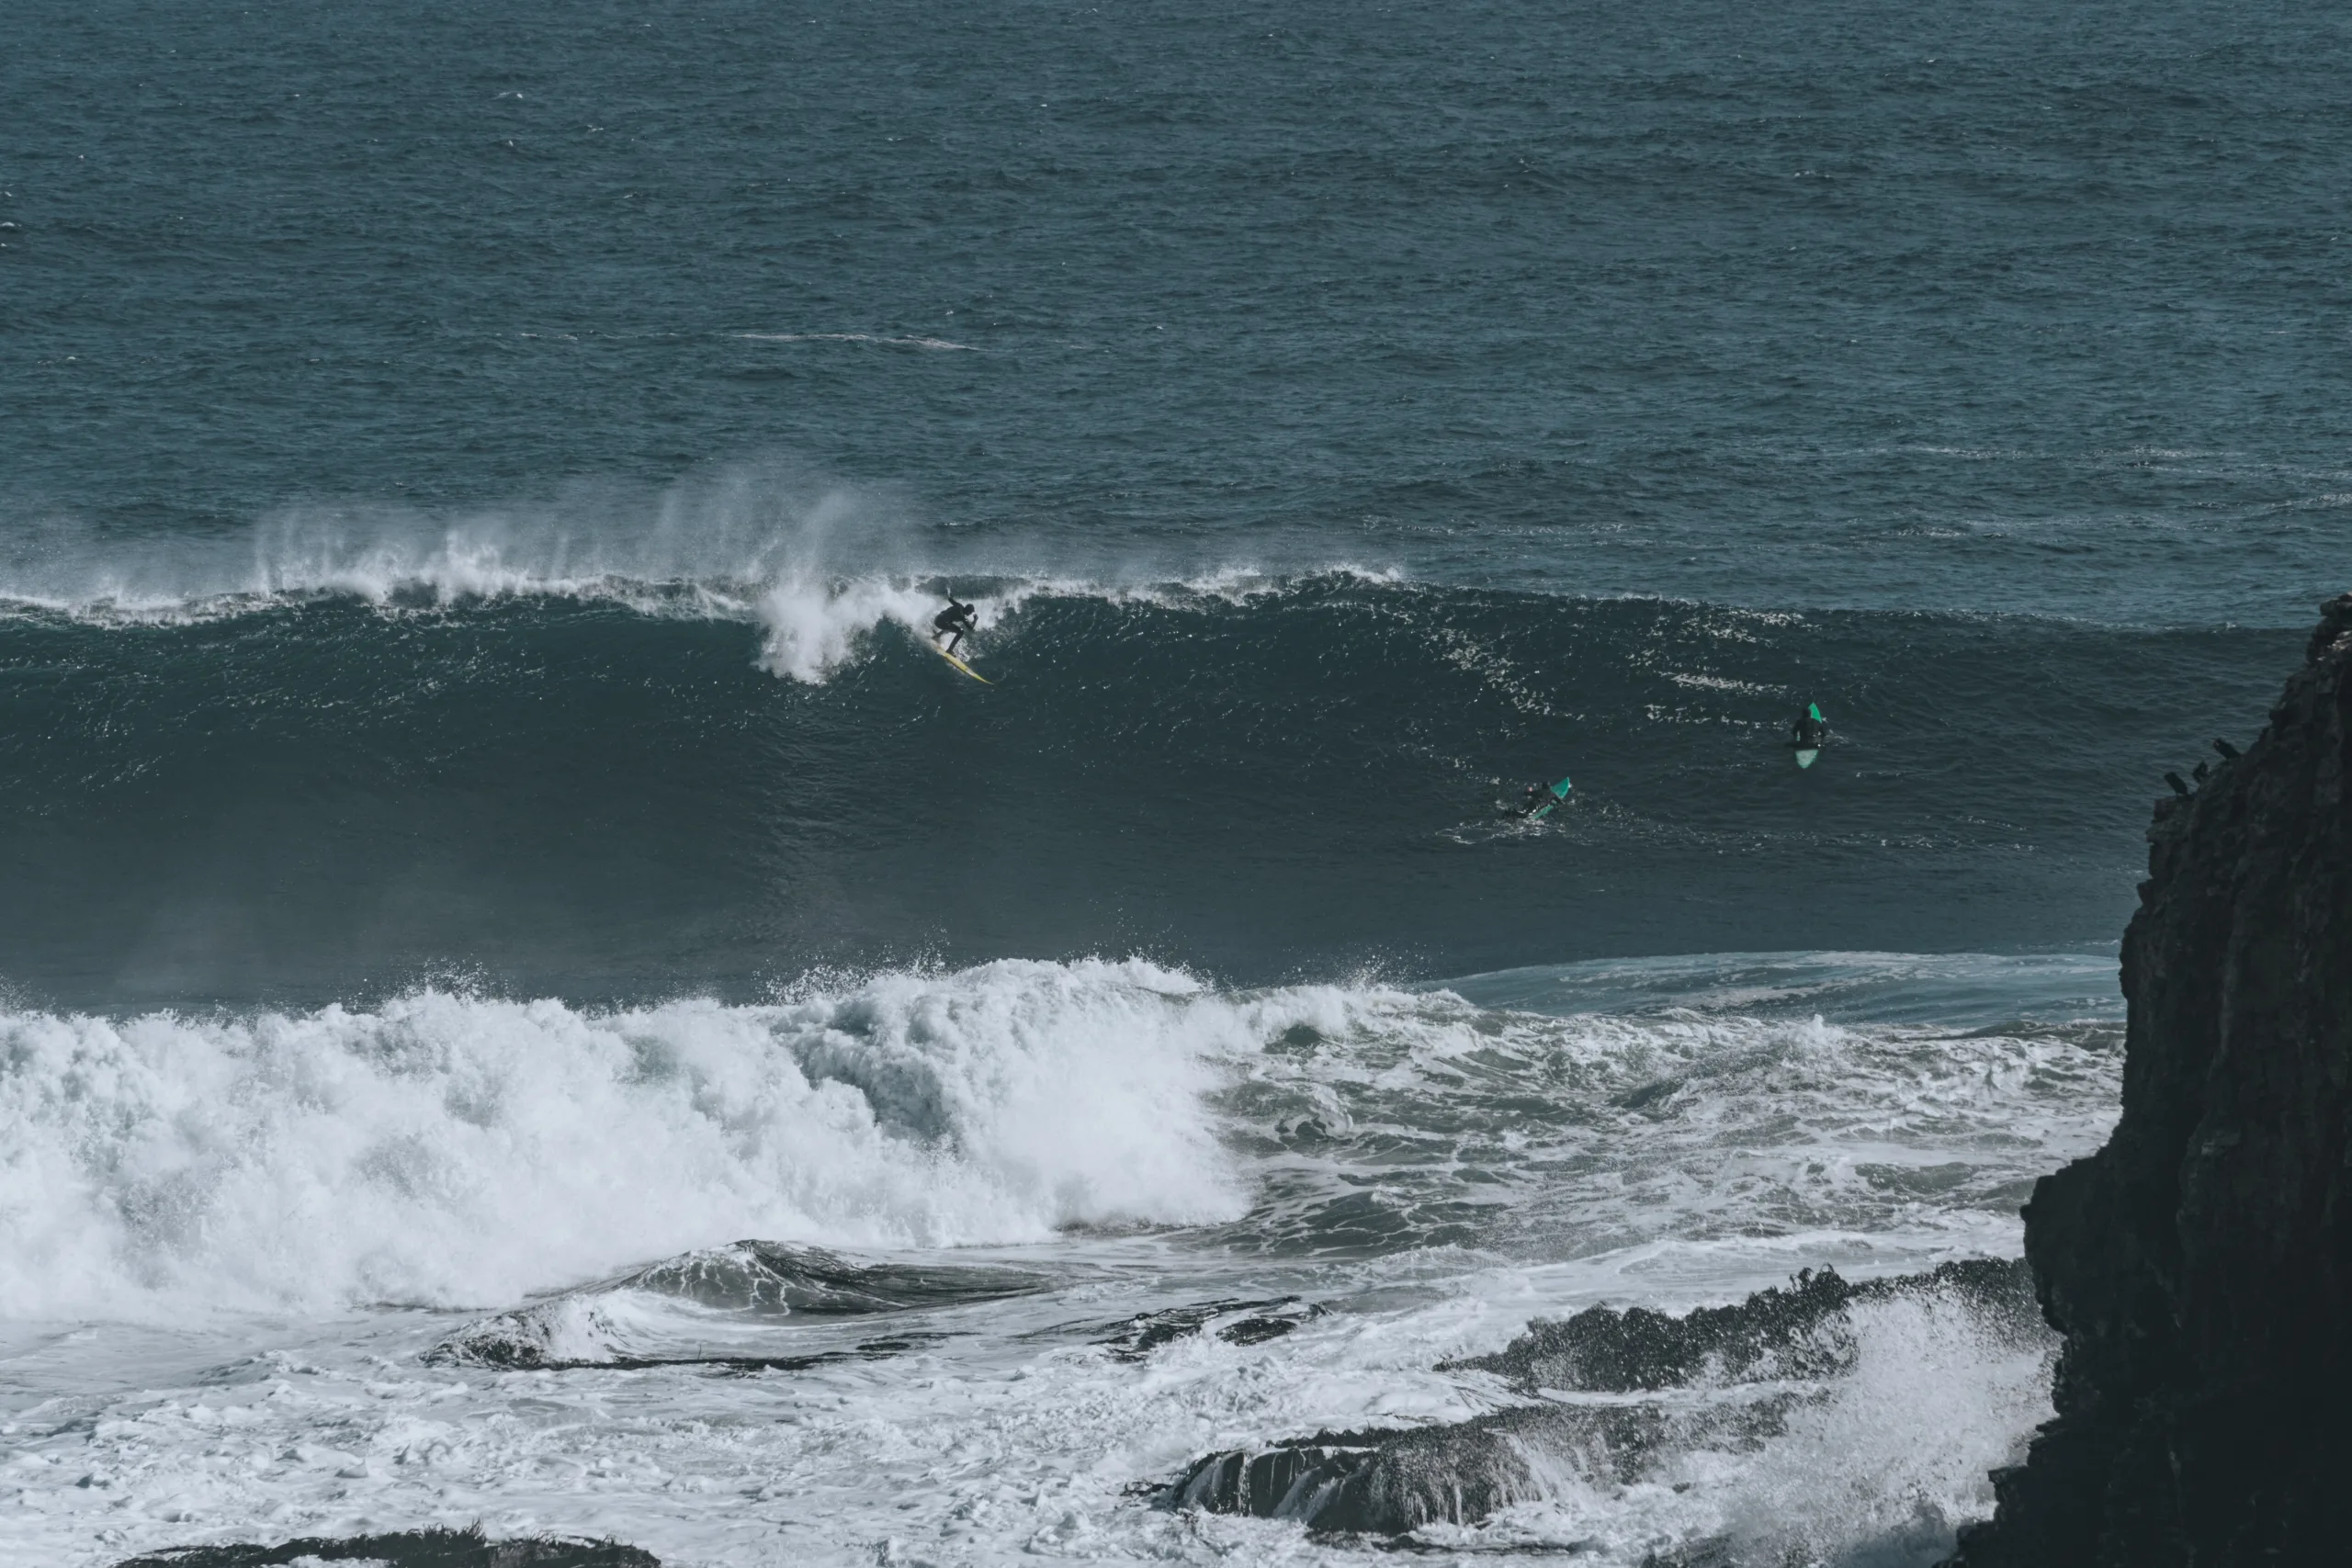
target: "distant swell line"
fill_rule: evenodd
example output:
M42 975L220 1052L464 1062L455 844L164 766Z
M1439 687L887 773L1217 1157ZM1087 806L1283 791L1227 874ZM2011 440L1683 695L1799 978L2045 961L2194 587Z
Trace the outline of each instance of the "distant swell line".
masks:
M956 351L978 352L976 346L938 338L917 336L888 336L874 334L843 333L744 333L737 335L744 340L782 343L821 342L868 343L937 351Z

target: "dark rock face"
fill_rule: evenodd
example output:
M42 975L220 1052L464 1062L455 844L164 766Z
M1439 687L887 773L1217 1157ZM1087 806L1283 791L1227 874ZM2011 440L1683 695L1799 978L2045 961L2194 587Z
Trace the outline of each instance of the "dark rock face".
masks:
M658 1560L643 1551L609 1541L548 1537L491 1540L478 1530L430 1529L337 1539L302 1539L271 1546L242 1544L176 1549L125 1561L117 1568L270 1568L306 1560L388 1562L394 1568L662 1568Z
M2066 1340L2053 1395L2059 1416L2042 1428L2023 1466L1996 1474L1997 1517L1962 1533L1955 1562L1979 1568L2344 1563L2352 1556L2352 594L2327 604L2304 669L2290 681L2261 737L2188 798L2156 803L2149 877L2122 945L2123 983L2130 1007L2121 1121L2107 1147L2041 1181L2027 1210L2027 1248L2049 1320Z

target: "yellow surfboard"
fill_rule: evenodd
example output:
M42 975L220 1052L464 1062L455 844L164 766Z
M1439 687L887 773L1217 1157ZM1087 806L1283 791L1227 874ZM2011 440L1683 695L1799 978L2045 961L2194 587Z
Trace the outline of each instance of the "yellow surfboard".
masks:
M987 678L980 675L968 665L934 640L929 644L940 656L960 671L983 684L993 684Z

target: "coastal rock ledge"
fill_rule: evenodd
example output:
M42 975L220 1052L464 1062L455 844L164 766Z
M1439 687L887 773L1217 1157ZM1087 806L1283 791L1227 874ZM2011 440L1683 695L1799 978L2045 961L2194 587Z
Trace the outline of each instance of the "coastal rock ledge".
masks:
M2189 797L2160 801L2151 830L2151 874L2122 943L2122 980L2130 1009L2120 1122L2104 1149L2041 1180L2026 1211L2026 1247L2045 1315L2065 1340L2053 1393L2057 1416L2040 1429L2024 1464L1996 1473L1996 1517L1962 1531L1951 1565L1978 1568L2340 1563L2352 1561L2352 594L2334 601L2261 737Z

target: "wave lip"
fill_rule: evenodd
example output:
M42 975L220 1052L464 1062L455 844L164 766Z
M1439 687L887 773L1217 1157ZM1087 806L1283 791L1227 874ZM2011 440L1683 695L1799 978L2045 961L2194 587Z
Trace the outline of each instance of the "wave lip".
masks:
M191 539L124 552L64 522L30 526L0 555L0 611L103 627L187 625L256 615L318 601L352 600L389 612L454 611L504 600L554 600L615 605L650 617L746 623L761 629L760 668L785 679L819 684L857 657L870 635L890 624L924 637L948 590L972 601L990 626L1038 598L1094 599L1116 604L1236 603L1322 579L1393 584L1397 575L1340 563L1283 574L1235 564L1203 571L1036 572L1015 562L988 562L919 540L866 496L836 490L792 501L666 497L651 520L515 507L453 517L385 507L289 512L255 527L249 538Z

